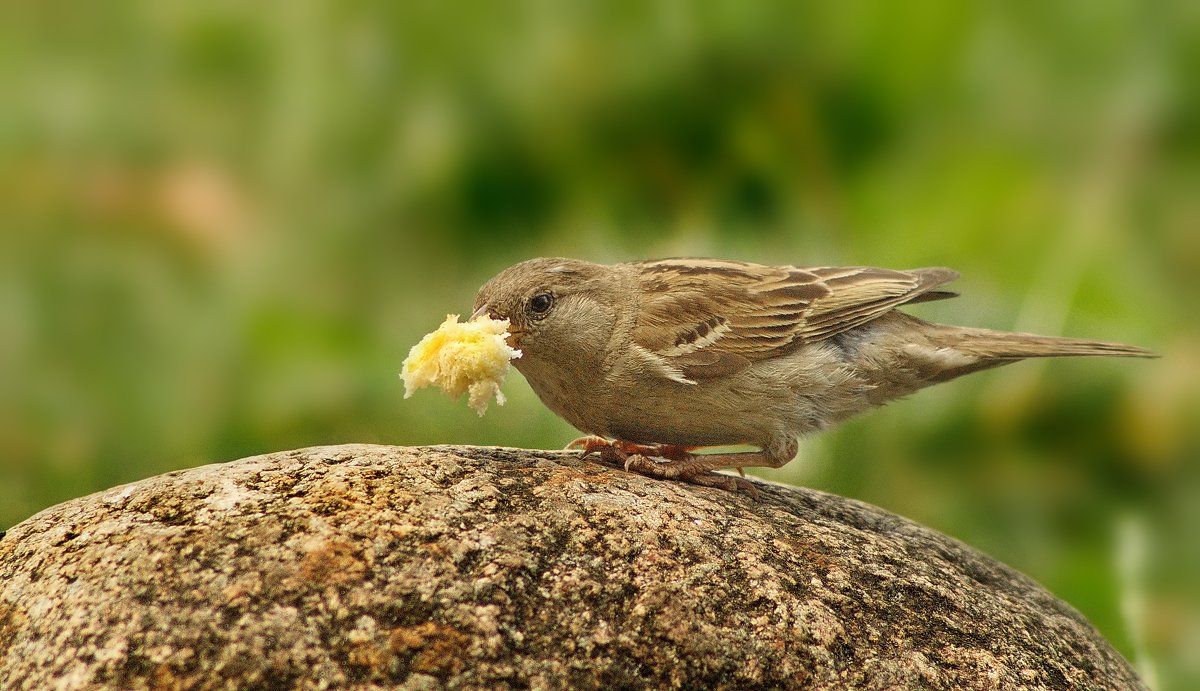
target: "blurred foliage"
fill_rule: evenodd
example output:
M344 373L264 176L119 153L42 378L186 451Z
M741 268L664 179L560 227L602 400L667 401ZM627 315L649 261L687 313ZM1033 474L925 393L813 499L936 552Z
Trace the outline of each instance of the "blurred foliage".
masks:
M464 405L428 392L405 402L396 373L408 347L449 313L467 311L475 288L504 265L543 253L606 261L668 255L716 255L770 262L953 266L963 271L961 299L914 309L935 320L1138 342L1162 350L1163 360L1026 363L937 387L803 443L800 459L770 476L867 500L948 532L1028 573L1084 612L1159 688L1200 688L1200 401L1200 185L1200 9L1186 2L951 3L470 3L449 8L432 2L46 2L0 7L0 528L58 501L175 468L312 444L453 442L558 447L574 436L513 375L509 404L479 419Z

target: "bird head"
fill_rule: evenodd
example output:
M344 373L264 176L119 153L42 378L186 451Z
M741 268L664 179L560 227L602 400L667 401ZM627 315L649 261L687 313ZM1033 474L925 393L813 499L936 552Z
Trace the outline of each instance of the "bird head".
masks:
M561 258L536 258L509 267L488 281L476 294L472 318L486 314L495 319L509 319L509 344L522 350L522 358L514 362L519 368L543 361L557 361L573 358L591 359L588 355L601 355L612 334L617 311L618 283L611 267L578 260Z

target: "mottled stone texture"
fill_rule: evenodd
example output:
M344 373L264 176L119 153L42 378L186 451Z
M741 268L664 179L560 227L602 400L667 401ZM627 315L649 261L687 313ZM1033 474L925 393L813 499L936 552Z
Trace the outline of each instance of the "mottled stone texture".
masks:
M951 539L868 505L809 490L761 484L761 499L645 478L562 453L471 447L405 448L353 445L279 453L167 474L59 505L34 516L0 538L0 688L360 688L609 687L1053 689L1141 687L1133 671L1079 614L1027 578Z

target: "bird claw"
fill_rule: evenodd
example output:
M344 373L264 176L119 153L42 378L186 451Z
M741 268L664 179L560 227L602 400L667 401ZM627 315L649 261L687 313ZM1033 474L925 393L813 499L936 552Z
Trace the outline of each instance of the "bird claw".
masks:
M722 473L708 471L689 478L683 478L684 481L694 484L713 487L734 493L743 492L749 495L755 502L760 499L759 490L754 484L742 477L736 477Z
M580 456L581 460L591 455L598 452L602 454L605 448L611 448L612 444L607 440L601 437L593 435L589 435L583 437L577 438L566 445L565 450L583 450Z

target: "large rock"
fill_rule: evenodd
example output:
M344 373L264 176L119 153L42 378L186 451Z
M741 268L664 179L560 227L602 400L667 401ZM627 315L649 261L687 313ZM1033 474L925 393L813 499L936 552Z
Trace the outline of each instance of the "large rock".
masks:
M61 504L18 524L0 540L0 688L321 688L350 686L461 687L798 687L816 689L879 688L1140 688L1134 671L1077 612L1022 575L947 537L868 505L810 490L761 484L761 498L644 478L563 453L470 447L405 448L353 445L300 450L175 472Z

